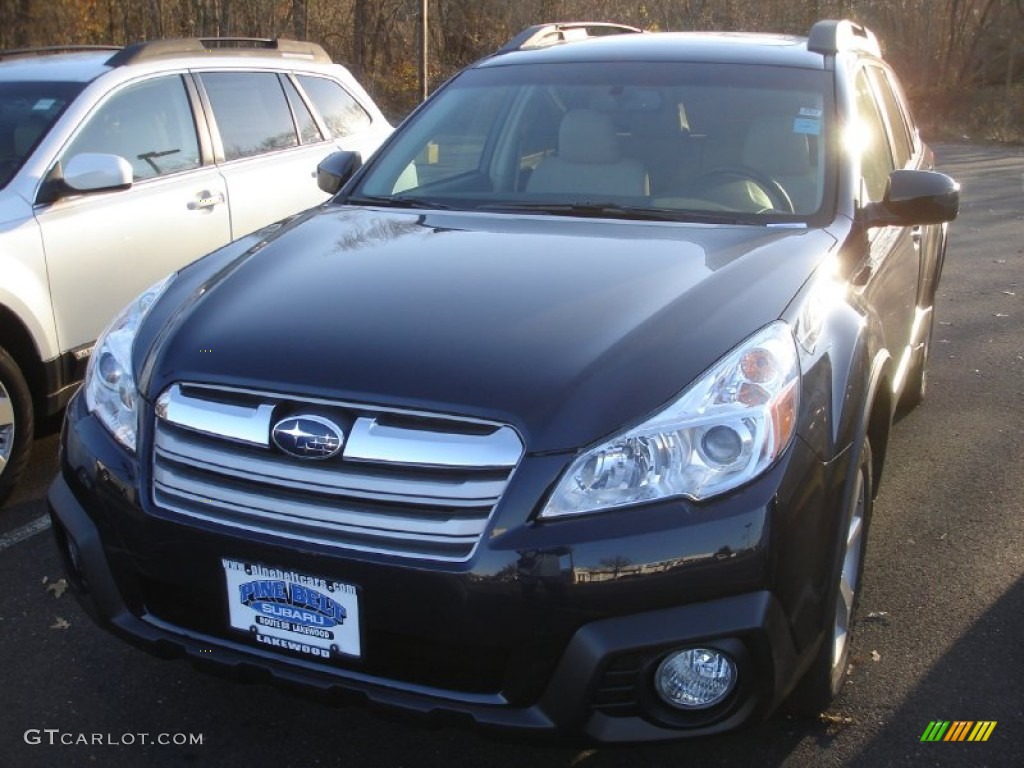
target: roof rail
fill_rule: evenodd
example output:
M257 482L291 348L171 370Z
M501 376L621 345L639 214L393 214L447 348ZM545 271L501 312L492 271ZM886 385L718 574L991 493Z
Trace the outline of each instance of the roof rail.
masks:
M597 36L637 33L643 33L641 29L625 25L603 22L565 22L533 25L525 29L495 52L502 53L519 50L545 47L563 42L569 42Z
M321 46L312 42L278 39L235 37L206 37L198 38L164 39L140 42L123 48L108 60L107 64L114 67L148 60L202 54L230 55L235 56L277 55L283 58L300 58L329 63L332 59Z
M862 50L877 56L881 56L880 46L876 37L867 27L848 20L824 20L816 23L812 26L808 38L808 50L824 54L835 54L844 50Z
M122 46L114 45L59 45L55 46L33 47L0 50L0 59L73 52L108 51L119 51Z

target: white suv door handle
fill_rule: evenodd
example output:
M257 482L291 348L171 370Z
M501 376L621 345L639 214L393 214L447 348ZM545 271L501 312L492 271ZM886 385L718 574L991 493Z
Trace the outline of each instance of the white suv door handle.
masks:
M217 205L225 202L224 195L219 192L215 193L205 190L198 195L196 199L187 203L188 210L196 210L211 209Z

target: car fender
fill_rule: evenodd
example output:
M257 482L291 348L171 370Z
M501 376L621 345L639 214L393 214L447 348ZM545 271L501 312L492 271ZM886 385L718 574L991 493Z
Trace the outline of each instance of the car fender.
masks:
M879 317L850 299L848 286L817 274L808 283L783 317L793 326L799 347L801 373L804 379L802 390L804 401L797 432L823 462L832 461L863 436L864 424L884 383L891 380L893 359L885 347ZM816 325L812 332L807 329L809 323Z
M0 271L4 275L0 285L0 305L18 320L33 343L39 360L44 361L54 359L61 353L51 302L45 257L38 227L34 219L29 216L0 227Z

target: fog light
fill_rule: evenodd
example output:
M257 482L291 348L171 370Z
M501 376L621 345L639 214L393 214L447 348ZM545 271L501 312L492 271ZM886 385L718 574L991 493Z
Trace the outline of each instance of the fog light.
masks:
M723 701L736 685L736 667L732 660L725 654L715 650L702 648L694 648L671 653L660 664L655 675L655 687L660 697L669 705L679 709L692 710L709 708Z

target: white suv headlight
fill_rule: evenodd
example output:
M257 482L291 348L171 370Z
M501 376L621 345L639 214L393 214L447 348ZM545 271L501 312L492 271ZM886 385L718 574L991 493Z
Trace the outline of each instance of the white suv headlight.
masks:
M124 308L98 339L89 363L84 382L84 391L87 408L98 417L120 443L133 452L136 446L138 393L131 368L131 354L136 333L147 313L169 284L174 275L170 275L152 286Z
M780 321L765 327L718 362L674 402L647 421L583 453L573 463L557 485L541 515L542 519L594 512L679 496L700 500L724 493L752 480L768 468L787 447L795 431L799 402L800 375L797 349L790 326Z

